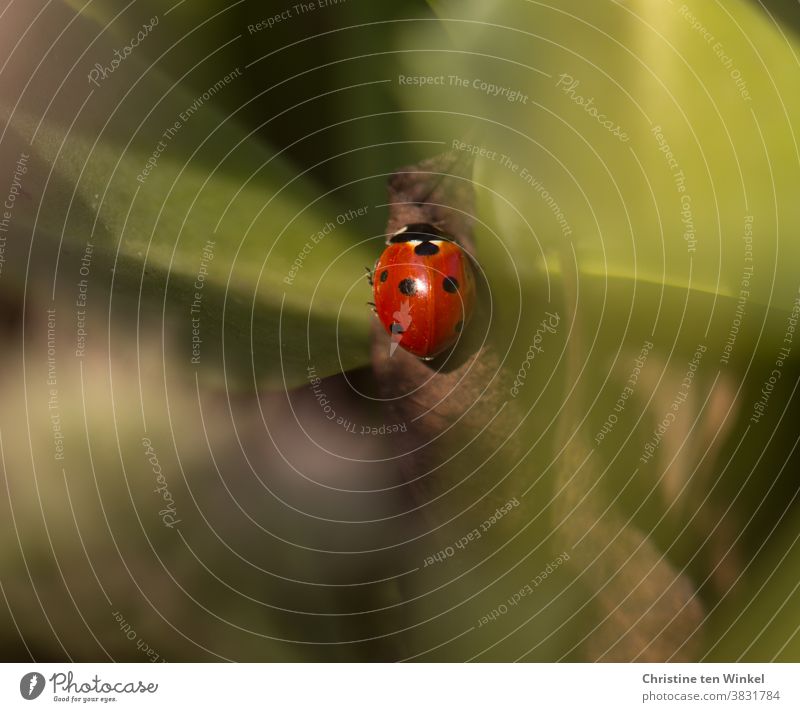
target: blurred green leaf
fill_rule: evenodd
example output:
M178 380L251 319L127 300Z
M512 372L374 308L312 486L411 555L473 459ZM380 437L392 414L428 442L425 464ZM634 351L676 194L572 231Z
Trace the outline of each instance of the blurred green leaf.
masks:
M148 65L134 51L94 85L86 78L96 61L109 68L116 46L92 23L66 9L45 16L36 41L45 48L65 26L54 53L25 51L46 59L37 71L31 59L33 81L16 107L9 103L19 95L23 71L4 79L2 113L18 141L3 141L3 161L12 168L22 152L31 156L24 186L30 200L20 202L14 216L15 228L35 226L36 253L51 254L59 243L66 258L83 254L87 242L94 245L92 289L113 288L115 299L144 301L138 315L143 322L176 316L168 328L191 366L193 336L201 338L199 366L219 381L223 355L229 384L253 382L278 387L304 382L309 362L321 376L361 365L368 361L366 290L362 274L371 257L353 236L366 212L361 206L339 208L273 150L245 132L236 119L215 109L215 101L248 70L243 66L216 65L216 81L197 95ZM218 59L212 49L200 64L214 66Z
M481 218L509 250L513 261L502 265L502 273L516 268L524 277L541 278L543 268L558 276L560 251L575 249L579 274L689 288L724 297L738 297L745 268L752 268L747 301L789 311L797 291L794 266L800 259L800 244L791 238L800 225L796 191L800 176L795 130L800 123L800 96L796 91L798 44L793 36L782 31L761 9L741 0L724 4L652 2L586 3L570 0L548 5L500 0L488 2L431 2L451 34L453 48L433 64L430 50L408 55L409 73L444 75L444 86L399 89L407 107L423 108L432 99L478 119L475 144L491 153L475 161ZM424 115L430 130L448 134L449 115ZM431 49L430 38L410 39L417 47ZM501 253L488 250L481 258L491 264ZM752 235L752 253L745 252L745 233Z
M730 593L712 613L708 625L714 631L705 660L714 661L728 661L733 656L747 662L770 660L778 662L796 662L800 648L797 633L800 622L800 594L795 576L800 562L800 538L797 534L798 528L797 511L776 521L770 534Z
M731 542L742 512L748 517L756 499L744 498L739 513L723 517L743 478L744 466L731 450L747 435L745 450L757 451L761 434L743 432L754 403L789 327L788 313L797 298L800 159L796 135L800 120L797 40L754 3L595 2L437 1L431 2L448 34L433 27L407 33L404 77L396 81L397 98L417 117L417 136L446 141L454 151L475 152L477 260L488 275L493 309L492 342L513 375L497 385L523 414L516 436L536 463L527 477L540 477L563 510L563 545L577 545L576 568L585 571L598 552L579 555L588 531L606 559L585 580L599 622L623 597L636 611L633 622L663 632L671 646L659 647L651 630L618 655L666 657L677 652L691 658L702 635L702 606L711 607L739 574L748 550ZM539 342L544 351L526 356L546 310L562 315L558 331ZM669 628L656 618L666 599L680 607L702 587L694 608L683 606L684 620L669 613ZM643 457L667 413L676 419L651 457ZM582 655L602 655L582 631L575 645L590 643ZM645 585L654 562L660 562L659 586ZM775 392L770 415L777 415L788 394ZM604 643L606 651L625 630L617 623ZM508 489L524 488L526 475L518 469ZM516 399L511 388L518 366L524 382ZM564 506L579 501L588 514L581 518ZM573 460L585 451L592 457L582 471ZM697 367L688 397L680 383ZM646 366L635 365L645 343L650 350ZM611 574L619 575L623 585L608 586ZM674 581L675 590L664 595L665 581ZM648 551L637 563L629 551ZM689 363L698 347L702 363Z

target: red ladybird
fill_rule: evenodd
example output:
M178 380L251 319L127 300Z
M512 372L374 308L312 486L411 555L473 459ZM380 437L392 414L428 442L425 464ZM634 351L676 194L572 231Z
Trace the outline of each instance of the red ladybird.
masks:
M377 316L392 337L391 354L399 345L422 359L430 359L453 345L472 314L475 297L475 276L469 256L448 236L432 225L424 223L407 225L388 238L386 248L376 263L371 279Z

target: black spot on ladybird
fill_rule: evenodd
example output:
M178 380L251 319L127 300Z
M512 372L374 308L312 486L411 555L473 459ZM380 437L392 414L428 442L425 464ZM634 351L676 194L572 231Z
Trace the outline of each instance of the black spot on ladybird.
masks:
M457 293L459 286L458 282L455 277L450 276L443 279L443 287L446 292L451 293Z
M410 278L405 278L400 282L398 286L401 293L407 296L413 296L416 292L416 285L414 280Z
M414 250L415 254L424 256L428 256L437 254L441 249L435 243L428 241L424 241L417 244Z
M386 281L388 277L388 272L389 271L385 270L380 274L380 282L382 282L382 283Z

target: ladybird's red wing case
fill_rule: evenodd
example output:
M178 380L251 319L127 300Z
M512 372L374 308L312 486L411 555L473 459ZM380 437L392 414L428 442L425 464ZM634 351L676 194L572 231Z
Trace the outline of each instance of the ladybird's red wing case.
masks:
M469 258L457 244L448 240L433 239L390 243L376 263L373 279L374 300L378 317L395 342L418 357L431 358L453 345L471 315L475 297L475 278Z

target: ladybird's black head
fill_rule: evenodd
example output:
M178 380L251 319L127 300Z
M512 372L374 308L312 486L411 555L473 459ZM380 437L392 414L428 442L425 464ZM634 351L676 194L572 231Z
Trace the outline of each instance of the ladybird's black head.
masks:
M452 239L433 225L428 223L415 223L407 225L390 237L389 243L398 243L412 241L420 241L424 242L434 240L447 240Z

